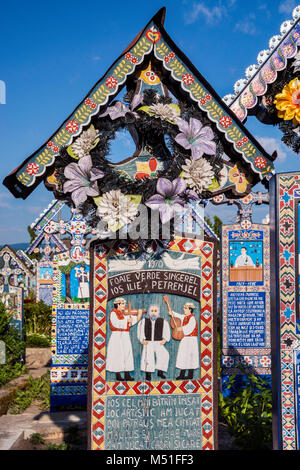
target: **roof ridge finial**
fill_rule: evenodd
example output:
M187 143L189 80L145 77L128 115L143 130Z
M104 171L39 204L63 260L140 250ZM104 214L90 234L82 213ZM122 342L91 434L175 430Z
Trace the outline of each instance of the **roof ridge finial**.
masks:
M165 17L166 13L166 7L163 7L153 16L152 21L159 25L164 26Z

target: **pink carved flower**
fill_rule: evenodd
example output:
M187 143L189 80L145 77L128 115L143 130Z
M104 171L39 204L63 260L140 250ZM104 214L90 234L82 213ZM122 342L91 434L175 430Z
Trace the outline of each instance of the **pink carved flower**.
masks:
M156 189L157 193L149 198L145 203L150 209L155 210L159 210L160 218L163 224L174 218L176 212L181 211L184 205L185 201L183 197L184 193L186 192L187 186L186 182L181 178L179 177L171 181L165 178L158 178Z
M88 97L85 101L85 104L89 106L92 104L92 100L89 98Z
M126 52L125 58L128 60L130 60L132 56L132 55L129 51L127 54Z
M176 58L175 57L175 53L174 52L170 52L168 55L170 59Z
M37 163L33 162L30 163L29 162L26 168L26 171L30 176L38 174L39 170L39 165Z
M111 76L107 77L107 78L105 82L107 87L111 89L116 87L118 83L117 79L115 77Z
M66 129L70 134L75 133L78 131L79 127L78 123L74 120L69 121L66 125Z
M57 146L53 146L52 151L54 152L58 152L59 150L59 146L55 145Z
M92 162L90 154L79 159L78 163L73 162L66 166L64 170L64 174L67 180L64 184L63 188L65 193L70 192L73 201L76 207L82 203L85 202L88 196L95 197L99 195L99 191L97 183L97 180L103 178L104 174L101 170L92 167Z
M164 56L164 62L168 63L170 59L169 56Z
M214 136L212 129L208 126L204 126L200 121L195 118L190 118L189 123L182 119L176 118L176 123L180 131L181 132L175 136L175 141L184 148L191 151L191 155L193 160L198 160L203 154L210 155L214 155L216 151L216 145L213 140Z
M210 101L212 97L211 96L210 94L207 94L205 98L206 98L207 101Z
M132 57L131 59L131 63L135 64L135 63L139 62L138 61L137 57Z
M185 84L189 86L193 84L194 82L194 78L192 74L187 73L182 76L182 80Z
M228 128L232 123L232 119L228 116L223 115L219 120L220 125L225 128Z
M47 144L47 147L51 148L53 146L53 142L51 141L50 140Z

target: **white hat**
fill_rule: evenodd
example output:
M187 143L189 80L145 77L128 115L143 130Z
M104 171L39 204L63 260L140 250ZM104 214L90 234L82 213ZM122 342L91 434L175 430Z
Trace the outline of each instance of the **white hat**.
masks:
M183 305L186 307L196 308L195 307L195 306L192 302L188 302Z
M126 303L126 300L123 298L119 297L115 299L114 298L114 303Z

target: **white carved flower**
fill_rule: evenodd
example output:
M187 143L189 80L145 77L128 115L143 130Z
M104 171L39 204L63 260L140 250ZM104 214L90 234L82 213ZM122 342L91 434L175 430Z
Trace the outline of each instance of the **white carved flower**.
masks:
M98 139L99 133L93 126L89 126L91 127L85 131L83 131L81 135L76 140L72 145L73 154L79 159L85 156L89 155L90 150L96 146L97 144L96 140Z
M185 165L182 166L183 171L182 178L186 181L187 185L193 189L198 192L208 188L212 183L214 176L213 168L207 160L203 158L199 158L198 160L185 160Z
M104 193L100 200L98 204L97 214L106 222L107 222L109 227L114 226L120 227L125 225L132 221L136 217L138 210L137 205L131 200L129 196L125 195L119 190L111 190L110 192Z
M156 118L160 118L160 119L172 122L179 116L180 112L178 106L174 105L170 105L161 103L157 103L152 105L148 107L148 114L155 117Z

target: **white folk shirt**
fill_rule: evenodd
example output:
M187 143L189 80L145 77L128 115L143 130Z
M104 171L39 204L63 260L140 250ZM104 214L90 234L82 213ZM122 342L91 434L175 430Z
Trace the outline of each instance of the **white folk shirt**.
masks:
M110 314L110 326L112 331L108 343L106 361L106 370L113 372L131 371L134 370L134 364L132 348L129 330L130 326L128 324L130 316L123 315L121 311L116 309L113 309ZM132 315L132 326L137 323L137 317Z
M190 336L194 331L197 326L195 315L191 315L187 323L183 326L183 321L186 315L173 312L173 315L181 320L181 324L183 331L184 336L180 342L178 349L177 357L176 362L176 368L181 369L195 369L199 368L199 357L198 336Z

